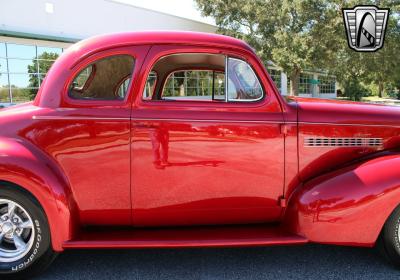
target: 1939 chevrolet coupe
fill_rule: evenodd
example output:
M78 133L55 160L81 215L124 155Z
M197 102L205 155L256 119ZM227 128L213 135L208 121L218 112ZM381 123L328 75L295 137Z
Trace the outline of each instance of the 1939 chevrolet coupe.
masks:
M84 40L70 47L53 65L33 102L0 110L0 269L1 277L22 278L42 271L54 258L57 252L72 248L122 248L254 246L300 244L311 242L371 247L377 244L392 263L400 265L400 108L386 106L324 100L281 97L261 62L247 44L239 40L219 35L179 32L147 32L106 35Z

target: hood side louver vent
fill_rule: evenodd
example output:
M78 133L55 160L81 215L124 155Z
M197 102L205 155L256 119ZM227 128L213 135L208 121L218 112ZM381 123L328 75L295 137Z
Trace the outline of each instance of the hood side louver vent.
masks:
M304 146L307 147L377 147L382 146L383 142L383 138L324 138L306 137L304 140Z

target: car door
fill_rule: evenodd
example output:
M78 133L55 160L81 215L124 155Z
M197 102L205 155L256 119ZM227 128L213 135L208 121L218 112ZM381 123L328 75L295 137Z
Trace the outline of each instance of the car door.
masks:
M139 226L194 225L256 223L277 220L281 212L278 201L283 192L284 176L284 138L280 130L283 120L281 109L261 66L254 57L243 57L231 50L221 54L221 50L209 48L190 48L166 46L167 47L153 47L147 58L149 65L143 68L143 77L149 76L143 92L136 97L132 113L132 205L133 225ZM246 73L225 76L226 71L239 71L239 67ZM213 81L205 86L203 81Z

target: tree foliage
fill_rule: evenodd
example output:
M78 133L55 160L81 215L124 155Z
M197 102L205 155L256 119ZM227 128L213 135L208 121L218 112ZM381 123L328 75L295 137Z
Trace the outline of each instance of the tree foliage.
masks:
M35 88L39 88L39 78L41 82L42 81L45 75L59 55L57 53L49 52L43 52L42 54L38 56L38 60L32 60L32 64L28 65L29 81L29 93L31 100L32 98L33 100L37 93L37 89Z
M391 8L391 15L384 48L374 53L358 53L348 47L341 9L354 7L360 1L352 0L284 0L280 1L272 0L196 0L197 5L204 15L214 17L220 33L243 39L253 46L264 61L272 61L288 74L291 81L291 93L296 95L298 88L297 82L301 71L308 70L326 70L333 74L337 75L339 81L352 86L347 87L362 89L361 82L388 83L399 80L397 71L399 59L396 55L396 47L400 42L398 16L400 5L398 0L366 0L364 4L371 4ZM347 89L346 95L350 94Z

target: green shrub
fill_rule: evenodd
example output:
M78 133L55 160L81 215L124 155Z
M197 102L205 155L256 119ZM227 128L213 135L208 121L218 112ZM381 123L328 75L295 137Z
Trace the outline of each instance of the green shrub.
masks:
M371 90L362 85L361 83L356 80L351 80L344 83L344 95L348 97L350 100L357 101L361 101L362 97L365 96L370 96L371 94Z

